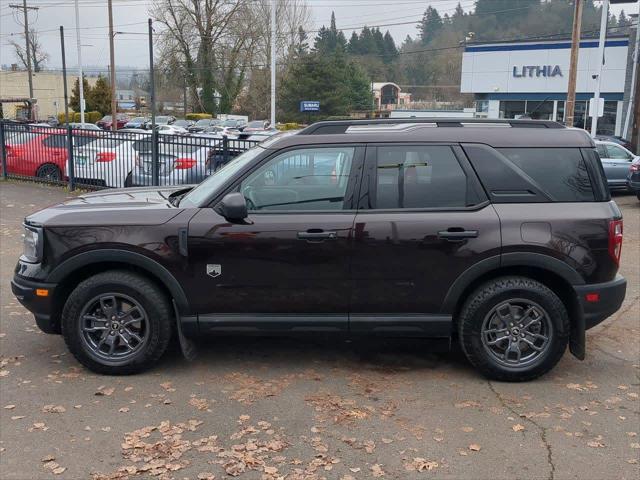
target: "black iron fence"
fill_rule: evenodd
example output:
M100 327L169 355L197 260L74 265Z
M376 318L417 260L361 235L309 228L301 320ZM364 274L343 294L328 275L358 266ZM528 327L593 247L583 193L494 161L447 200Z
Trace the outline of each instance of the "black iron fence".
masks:
M257 144L260 140L205 134L170 134L154 131L128 129L114 132L95 129L64 128L22 124L0 121L0 141L2 174L4 178L25 178L42 182L64 184L73 189L77 186L90 189L191 184L198 183L241 153Z

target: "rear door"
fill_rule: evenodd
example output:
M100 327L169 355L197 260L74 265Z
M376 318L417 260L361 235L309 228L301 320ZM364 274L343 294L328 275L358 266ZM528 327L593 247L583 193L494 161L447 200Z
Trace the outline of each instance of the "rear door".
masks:
M449 336L451 326L451 311L443 306L445 296L456 279L466 270L483 259L500 254L500 229L497 214L489 203L463 153L458 146L426 144L380 145L367 147L363 189L354 228L354 248L352 266L353 284L351 302L350 329L354 332L392 332L436 336Z
M604 167L608 182L614 186L626 186L626 178L631 164L635 156L622 147L613 143L605 143L597 145L606 148L606 158L602 158L603 167ZM598 149L598 153L600 154L600 149Z
M210 208L202 208L189 224L189 268L193 275L193 304L200 315L200 324L202 329L337 330L347 330L350 289L349 263L351 254L357 185L362 173L364 147L347 145L297 148L274 154L232 187L231 191L239 191L245 196L250 213L245 224L231 224Z

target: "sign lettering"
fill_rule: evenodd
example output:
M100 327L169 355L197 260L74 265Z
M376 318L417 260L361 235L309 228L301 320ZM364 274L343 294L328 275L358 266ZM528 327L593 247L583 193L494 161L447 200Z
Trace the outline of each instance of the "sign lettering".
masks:
M558 76L562 77L563 74L559 65L551 66L553 65L545 65L541 66L539 65L537 66L514 66L512 71L512 75L514 78L531 77L554 77Z

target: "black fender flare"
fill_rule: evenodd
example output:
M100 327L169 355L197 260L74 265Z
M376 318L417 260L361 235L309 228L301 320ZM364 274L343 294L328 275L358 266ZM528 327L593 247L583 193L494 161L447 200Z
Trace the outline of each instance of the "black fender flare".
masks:
M45 280L49 283L58 283L64 281L69 275L78 270L93 264L108 262L114 262L133 265L147 272L158 280L168 289L180 312L189 312L189 303L185 293L180 284L169 270L153 259L139 253L126 250L112 249L102 249L84 252L74 256L63 262L54 269Z
M461 300L464 292L470 285L484 275L504 267L534 267L551 272L561 278L571 287L585 284L583 277L572 267L561 260L551 256L532 252L512 252L486 258L475 264L460 275L449 289L442 304L441 313L453 313L456 307ZM578 307L572 319L570 337L570 350L573 355L582 360L585 356L585 321L582 309L578 301Z

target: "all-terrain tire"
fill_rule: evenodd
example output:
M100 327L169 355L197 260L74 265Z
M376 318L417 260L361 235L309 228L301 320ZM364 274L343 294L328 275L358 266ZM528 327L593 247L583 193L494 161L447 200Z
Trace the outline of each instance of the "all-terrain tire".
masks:
M158 286L143 276L127 271L114 270L98 274L83 281L76 287L66 301L62 314L62 333L69 349L79 362L89 369L97 373L113 375L125 375L137 373L152 367L160 358L166 350L172 336L174 316L171 306L167 297ZM105 294L123 294L138 302L146 313L148 330L144 345L135 355L125 361L111 361L98 358L88 345L81 331L81 314L84 308L98 296Z
M463 307L458 318L458 330L461 346L470 363L488 378L501 381L520 382L534 379L546 373L556 365L564 354L569 340L570 320L564 304L556 294L543 284L530 278L517 276L510 276L494 279L483 284L470 295ZM483 323L493 308L512 299L522 299L534 302L544 310L548 316L552 328L548 344L534 363L520 367L503 365L490 354L483 343L481 330Z

